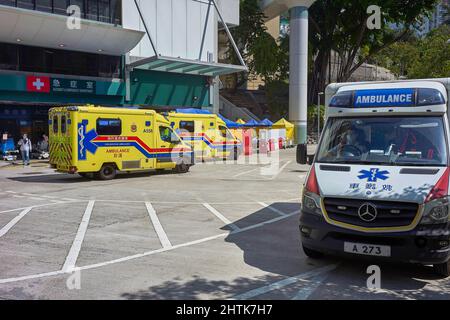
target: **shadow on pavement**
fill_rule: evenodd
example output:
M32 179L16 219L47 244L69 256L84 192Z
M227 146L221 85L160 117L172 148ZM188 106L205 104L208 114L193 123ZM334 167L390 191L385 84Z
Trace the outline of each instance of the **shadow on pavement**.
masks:
M43 175L38 172L24 173L21 175L30 174L35 176L17 177L10 177L7 179L14 181L25 183L72 183L101 182L109 182L118 181L126 179L132 179L155 176L162 175L167 175L178 174L170 171L161 172L155 171L146 171L148 172L130 173L122 173L118 174L114 180L104 181L92 179L88 179L75 174L74 175L62 173L58 173Z
M310 295L308 299L450 299L450 284L448 280L439 280L430 267L392 264L358 259L344 259L333 257L329 257L319 260L310 259L305 256L301 248L298 226L298 214L275 222L243 232L231 233L225 238L226 242L234 244L242 250L245 264L269 274L257 277L234 276L233 280L213 280L197 275L188 280L177 278L138 292L121 294L123 299L148 299L152 300L163 299L187 299L191 300L215 297L222 298L230 298L257 288L328 265L339 263L338 268L328 274L325 280ZM241 228L245 228L259 222L279 217L265 207L233 223ZM375 293L367 288L367 280L369 276L366 272L368 265L377 264L381 267L382 275L382 287L383 291ZM298 281L297 290L292 291L292 285L275 290L269 294L255 297L257 299L290 299L296 295L299 283L303 285L309 281ZM270 207L289 214L299 209L299 203L275 203ZM223 274L224 279L230 278L232 275ZM220 251L218 254L214 259L221 259ZM431 280L432 286L425 287Z

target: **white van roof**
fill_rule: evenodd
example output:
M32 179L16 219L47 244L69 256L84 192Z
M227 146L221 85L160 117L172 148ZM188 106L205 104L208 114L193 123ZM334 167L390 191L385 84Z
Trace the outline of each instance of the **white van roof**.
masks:
M327 116L342 116L350 114L368 114L372 115L375 113L380 114L400 114L413 113L417 114L440 113L445 113L447 110L447 104L450 97L450 78L444 79L437 79L372 82L366 82L344 83L330 84L327 88L326 96ZM423 88L438 90L444 98L444 103L435 105L415 105L417 89L425 89ZM331 99L338 94L343 96L339 98L335 97L334 107L330 106ZM346 106L346 99L350 99L354 103L354 107ZM346 95L346 91L351 93ZM342 108L337 106L342 104Z

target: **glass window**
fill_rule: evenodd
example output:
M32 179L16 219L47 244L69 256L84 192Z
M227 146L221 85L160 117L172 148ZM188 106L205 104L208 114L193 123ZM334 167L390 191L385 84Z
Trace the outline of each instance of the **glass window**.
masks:
M52 0L36 0L36 10L46 12L52 12Z
M111 23L118 25L120 25L122 24L121 20L122 14L122 1L120 0L111 0L111 6L110 4L111 11L111 15L112 19Z
M16 6L16 0L0 0L0 3L1 5Z
M96 128L98 136L99 135L121 135L122 131L121 120L119 119L98 119Z
M70 0L70 5L75 5L79 7L80 9L81 18L83 18L85 17L85 13L84 0Z
M109 23L111 22L111 18L110 11L111 13L110 6L110 1L108 0L98 0L99 16L99 21L107 23Z
M52 122L53 128L53 133L57 134L58 132L58 117L55 115L53 118Z
M17 70L18 66L18 55L17 46L9 44L0 44L0 69L7 70Z
M318 162L330 163L375 164L413 166L445 166L447 162L447 151L444 127L442 117L419 117L410 116L406 117L394 117L390 118L384 117L348 118L329 118L318 153Z
M194 133L195 131L195 126L194 121L180 121L180 125L179 126L180 130L191 133Z
M66 133L66 116L62 116L61 119L61 133L64 134Z
M98 20L98 0L89 0L87 3L87 11L86 18L92 20Z
M160 126L159 128L161 140L165 142L172 143L176 143L180 142L180 138L176 135L170 127Z
M34 0L17 0L17 7L22 8L29 9L33 10L34 8Z
M41 72L45 72L44 49L35 47L23 46L19 46L19 60L20 70L22 71Z
M53 12L57 14L66 15L67 15L67 9L69 5L68 2L68 0L53 0Z

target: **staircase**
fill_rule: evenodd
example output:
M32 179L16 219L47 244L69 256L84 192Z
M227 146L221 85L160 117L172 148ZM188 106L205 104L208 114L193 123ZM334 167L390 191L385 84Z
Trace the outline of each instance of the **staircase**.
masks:
M250 112L251 114L251 118L257 120L263 118L267 111L263 104L259 103L252 91L243 90L231 91L223 90L220 92L221 98L226 100L237 108L246 109L245 113Z
M236 121L237 119L241 119L247 122L251 120L261 121L261 119L259 118L246 108L244 107L238 107L222 96L220 96L219 101L220 101L219 110L220 114L229 119L233 121Z

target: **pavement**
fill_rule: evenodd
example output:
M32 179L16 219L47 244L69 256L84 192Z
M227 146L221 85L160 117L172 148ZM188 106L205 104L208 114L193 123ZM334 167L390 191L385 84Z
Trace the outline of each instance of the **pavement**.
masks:
M267 165L257 164L255 159L244 158L236 164L197 164L188 174L154 173L142 173L123 175L112 181L90 181L75 175L55 173L44 161L35 161L28 167L1 163L0 168L0 299L232 299L293 300L318 299L450 299L450 279L442 279L435 275L429 266L383 264L329 257L319 260L308 259L301 250L298 228L301 187L309 168L295 163L295 148L279 152L279 163L269 170ZM381 269L381 289L369 289L367 268L372 264L377 264Z

